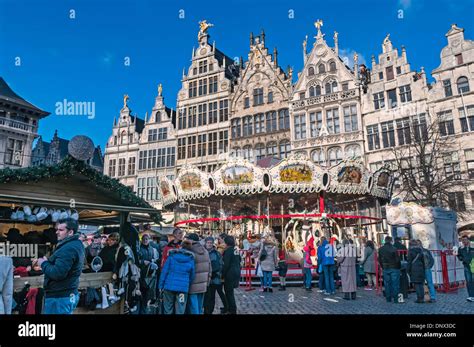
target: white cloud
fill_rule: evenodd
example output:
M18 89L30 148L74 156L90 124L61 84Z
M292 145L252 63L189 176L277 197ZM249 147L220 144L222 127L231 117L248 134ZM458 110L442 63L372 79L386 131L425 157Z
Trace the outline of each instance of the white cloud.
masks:
M401 8L405 9L405 10L410 8L412 5L412 0L399 0L398 3L398 4Z
M351 68L351 70L354 66L354 54L357 53L358 55L358 61L359 65L363 64L367 65L364 56L360 53L352 49L348 48L346 49L340 49L339 51L339 55L345 64Z

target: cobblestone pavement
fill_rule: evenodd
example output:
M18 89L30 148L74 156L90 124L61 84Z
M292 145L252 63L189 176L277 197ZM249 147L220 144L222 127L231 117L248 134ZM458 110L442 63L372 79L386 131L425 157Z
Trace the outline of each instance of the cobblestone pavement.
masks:
M416 297L415 293L410 293L408 298L401 304L387 303L384 297L374 291L366 291L360 288L357 293L357 299L349 301L343 299L343 295L339 290L334 296L326 296L314 289L311 293L300 287L287 287L287 291L279 291L276 286L273 293L264 293L257 290L245 291L243 287L236 290L235 295L239 314L421 314L474 314L474 303L466 302L467 292L463 287L457 292L445 294L438 292L437 303L415 304ZM220 300L216 298L216 314L220 305Z

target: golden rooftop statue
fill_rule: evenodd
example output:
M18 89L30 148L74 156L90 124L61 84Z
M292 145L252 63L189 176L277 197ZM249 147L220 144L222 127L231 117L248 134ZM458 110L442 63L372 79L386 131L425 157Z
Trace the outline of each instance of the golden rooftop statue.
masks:
M319 32L321 27L323 26L323 21L319 19L314 23L314 24L318 31Z
M126 93L123 98L124 106L124 108L128 106L127 105L129 97Z
M158 86L158 96L162 96L162 85L161 82Z
M213 24L209 23L207 23L207 20L202 20L204 21L200 21L199 24L200 28L199 35L205 35L207 31L209 28L214 26Z

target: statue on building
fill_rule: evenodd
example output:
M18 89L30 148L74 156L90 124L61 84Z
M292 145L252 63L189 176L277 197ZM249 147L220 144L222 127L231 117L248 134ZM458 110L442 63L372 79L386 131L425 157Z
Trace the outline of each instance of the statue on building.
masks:
M370 72L365 65L366 64L361 64L360 67L360 84L364 93L365 94L366 94L368 89L368 85L370 82Z
M162 96L162 85L161 82L158 86L158 96Z
M198 36L200 37L207 34L207 30L211 27L215 26L214 25L210 23L207 23L207 20L204 20L199 22L200 30Z
M129 97L126 93L123 98L124 106L123 106L124 108L127 107Z

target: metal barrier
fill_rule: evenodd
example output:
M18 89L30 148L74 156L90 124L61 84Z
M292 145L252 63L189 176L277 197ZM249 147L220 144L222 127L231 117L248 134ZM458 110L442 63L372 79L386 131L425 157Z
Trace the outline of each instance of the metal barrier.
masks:
M444 293L453 292L465 286L464 274L462 270L462 265L457 258L457 255L451 250L430 250L434 259L434 264L432 269L433 281L437 291ZM383 285L383 270L378 261L378 252L376 252L374 258L376 273L376 290L377 294L381 293ZM396 250L402 260L404 255L407 255L408 251L404 250Z

